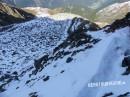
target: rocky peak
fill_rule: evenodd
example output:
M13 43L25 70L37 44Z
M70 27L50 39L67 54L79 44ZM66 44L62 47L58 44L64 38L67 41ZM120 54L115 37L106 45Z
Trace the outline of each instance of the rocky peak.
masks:
M1 3L0 1L0 25L3 26L8 25L14 23L18 23L30 20L34 18L35 16L22 10L22 9L11 6L4 3Z

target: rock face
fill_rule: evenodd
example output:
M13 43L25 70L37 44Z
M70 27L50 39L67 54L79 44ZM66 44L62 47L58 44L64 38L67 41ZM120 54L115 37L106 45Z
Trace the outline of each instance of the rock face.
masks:
M130 13L130 1L122 3L116 3L109 6L103 9L98 12L97 11L96 17L96 21L101 22L112 23L114 20L124 18L122 17L126 17L125 16L129 11Z
M34 18L35 16L22 10L23 9L19 9L8 5L4 3L0 3L0 25L3 26L15 23L18 23L30 20Z

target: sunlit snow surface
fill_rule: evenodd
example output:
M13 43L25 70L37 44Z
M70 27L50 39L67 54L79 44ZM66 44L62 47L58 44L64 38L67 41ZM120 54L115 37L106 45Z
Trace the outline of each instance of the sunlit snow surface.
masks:
M32 97L28 95L35 92L40 97L101 97L107 93L113 92L113 95L108 97L116 97L121 94L123 94L130 91L130 76L121 76L125 69L121 67L122 61L124 57L124 53L129 49L130 35L129 31L130 31L129 27L122 28L117 30L113 33L107 33L103 30L93 31L89 31L85 33L90 35L96 39L100 39L99 43L93 44L92 48L84 50L83 52L80 52L73 56L73 61L67 63L66 60L70 55L65 56L54 61L50 62L50 64L41 71L34 75L29 76L34 69L34 60L39 58L46 54L46 53L51 55L54 48L61 43L67 38L68 34L67 32L71 24L72 20L55 21L51 19L45 18L40 18L22 24L12 25L12 27L4 29L0 28L0 64L2 69L1 76L8 72L12 73L17 70L20 79L11 81L8 85L5 86L6 90L4 92L0 93L0 97ZM94 82L115 81L119 80L126 82L125 85L116 86L100 87L94 88L88 87L88 83ZM71 49L67 48L63 49L66 51L73 51L84 47L84 44L79 47L75 47ZM48 76L50 78L46 81L43 79ZM27 83L30 79L31 81ZM25 72L22 74L20 73ZM33 69L28 69L31 68Z

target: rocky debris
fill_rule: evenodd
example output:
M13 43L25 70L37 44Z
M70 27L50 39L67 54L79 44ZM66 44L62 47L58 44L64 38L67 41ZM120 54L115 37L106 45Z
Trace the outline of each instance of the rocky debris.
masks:
M122 62L122 67L126 68L126 71L122 74L125 75L129 75L130 73L130 55L128 55L126 54Z
M51 76L47 76L42 80L44 81L48 81L50 77Z
M4 92L6 90L5 87L7 85L12 81L17 80L18 81L19 80L18 75L15 71L14 73L10 74L11 73L1 74L0 77L0 82L3 82L1 83L0 84L0 92Z
M38 97L38 96L37 92L33 92L29 94L29 97Z
M1 57L0 55L1 63L2 65L0 66L1 68L5 67L5 71L7 71L7 68L11 68L11 70L10 71L17 67L19 65L21 65L21 69L22 68L19 75L22 76L33 69L34 68L36 69L36 71L40 70L45 67L44 66L40 64L44 64L47 63L48 57L46 56L40 58L38 57L40 53L41 54L40 57L41 56L45 55L46 51L47 53L49 52L48 50L53 47L56 46L59 41L63 41L68 35L67 30L68 30L71 23L71 20L57 21L53 20L49 18L38 18L31 21L25 22L27 23L15 24L10 26L1 27L0 40L0 41L2 45L0 51L2 55ZM10 60L10 62L3 63L5 58L6 59L10 58L12 59L12 57L16 57L19 59ZM32 61L31 65L28 65L25 63L30 63L28 62ZM5 35L7 39L3 40L3 38ZM32 65L34 62L34 66L33 68ZM22 63L18 61L22 60ZM25 56L23 57L21 59L21 56ZM22 66L26 64L27 66ZM10 33L5 33L5 32L9 32ZM11 39L12 41L9 40ZM6 55L7 53L7 57ZM29 49L26 49L27 48ZM15 65L16 64L18 65Z
M130 92L125 92L127 93L117 96L120 97L129 97L130 96Z
M116 97L129 97L130 96L130 92L127 92L118 96ZM114 95L115 94L111 92L109 93L107 93L103 96L101 97L110 97ZM115 97L116 96L114 96L114 97Z
M65 72L65 70L63 70L60 72L61 74Z
M108 7L105 8L100 10L100 11L96 13L96 17L95 20L99 22L103 22L111 24L112 22L118 19L123 19L121 18L125 17L125 16L129 11L130 13L130 1L127 2L119 3L117 3L113 4L108 6Z
M107 93L103 96L101 97L109 97L113 95L113 93L111 92L109 93Z
M74 59L70 57L68 59L67 57L66 63L69 63Z
M43 56L43 57L39 59L34 61L34 65L36 69L37 72L38 70L43 68L43 64L46 64L49 59L49 57L48 59L49 55L47 55Z
M88 31L96 31L100 29L101 28L97 25L81 18L74 18L72 21L72 22L67 32L68 32L69 35L68 36L64 41L53 49L53 53L49 55L48 54L43 56L43 57L40 58L34 63L35 71L32 72L35 74L39 71L40 71L45 67L51 63L49 62L57 61L55 60L61 59L68 55L72 56L70 58L69 56L66 61L66 63L70 63L73 59L72 57L73 55L74 56L78 53L82 51L85 51L87 49L92 48L94 44L95 44L99 41L101 40L99 39L95 39L86 33ZM67 48L72 49L80 47L82 47L82 46L84 47L77 50L70 51L66 50L68 51L64 50Z
M22 10L22 9L11 6L4 3L1 3L0 1L0 24L1 26L5 26L10 24L23 22L28 21L35 18L35 16Z

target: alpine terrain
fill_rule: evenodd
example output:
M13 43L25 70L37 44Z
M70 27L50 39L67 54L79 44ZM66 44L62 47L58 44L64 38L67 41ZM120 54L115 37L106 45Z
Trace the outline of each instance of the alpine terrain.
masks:
M62 19L57 19L55 16L37 17L29 13L24 15L25 16L31 15L31 17L23 22L17 22L2 26L0 26L0 97L130 97L130 34L130 14L129 12L121 19L116 20L112 23L102 28L96 24L86 19L79 16L74 16L71 18L64 17L63 13L60 14ZM28 13L21 9L23 12Z

